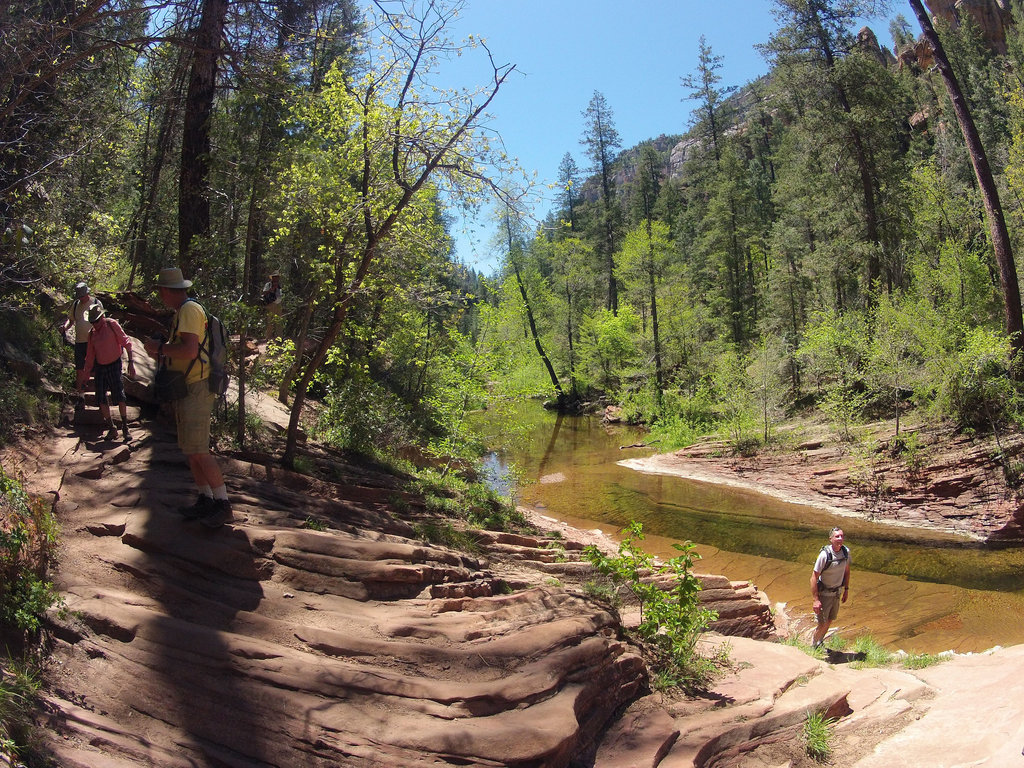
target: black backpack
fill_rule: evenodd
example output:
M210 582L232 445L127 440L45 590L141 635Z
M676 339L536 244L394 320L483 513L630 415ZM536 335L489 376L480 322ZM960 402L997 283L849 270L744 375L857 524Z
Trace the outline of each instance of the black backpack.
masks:
M833 562L843 562L849 558L849 551L846 545L841 545L840 555L837 556L834 552L831 544L823 546L822 551L826 552L826 562L822 570L822 573L829 568Z

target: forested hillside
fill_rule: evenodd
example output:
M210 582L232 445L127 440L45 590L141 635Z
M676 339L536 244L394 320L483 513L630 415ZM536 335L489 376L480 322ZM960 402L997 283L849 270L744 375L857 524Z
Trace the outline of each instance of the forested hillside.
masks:
M533 366L533 381L550 389L559 385L566 403L603 394L624 405L628 417L654 424L677 443L716 426L747 447L771 439L774 424L793 409L815 405L843 433L864 417L898 418L911 406L928 418L952 418L962 426L988 429L1016 416L1009 333L1020 331L1019 293L1013 257L1021 246L1022 96L1020 23L983 31L968 15L935 21L962 102L980 138L981 162L991 169L995 199L987 202L936 56L910 6L897 4L890 28L895 54L883 49L858 18L879 7L877 3L775 2L779 27L761 46L770 74L739 89L721 79L722 60L703 39L689 72L681 73L684 89L698 104L689 133L677 142L663 138L620 152L612 104L595 92L580 123L580 150L567 152L560 171L561 205L535 230L510 224L503 288L488 343L518 350L508 360L547 358ZM547 360L559 378L556 386L545 370ZM976 3L994 18L998 7Z
M978 5L998 22L998 36L936 2L943 56L920 35L931 22L910 5L822 0L774 0L779 27L762 42L769 73L751 84L721 82L722 60L704 39L680 79L698 106L685 136L677 126L650 126L662 138L624 149L615 128L614 106L596 91L580 118L580 146L567 148L559 173L560 203L538 224L525 208L525 177L488 133L487 115L515 64L498 65L480 38L452 42L448 33L461 2L291 0L270 5L246 0L90 0L13 5L5 11L0 107L0 199L4 353L2 426L8 436L22 423L52 418L54 403L46 387L25 388L19 360L39 368L37 380L67 387L69 353L53 329L62 303L81 279L100 292L147 291L159 267L179 263L205 301L242 337L261 335L260 289L270 271L283 274L286 331L247 373L251 384L278 387L293 410L282 458L290 464L308 396L320 401L318 436L364 452L390 451L418 441L445 458L471 450L464 414L490 395L542 394L567 409L602 397L679 442L716 428L747 447L771 439L774 423L795 409L819 408L843 433L864 416L898 417L911 406L930 417L985 430L1014 420L1021 307L1014 258L1021 245L1024 114L1022 26L993 1ZM501 220L500 271L487 279L453 261L449 217L457 205L494 210ZM476 90L440 90L437 64L462 52L482 63ZM892 55L860 26L868 17L891 21ZM965 141L965 114L978 139Z

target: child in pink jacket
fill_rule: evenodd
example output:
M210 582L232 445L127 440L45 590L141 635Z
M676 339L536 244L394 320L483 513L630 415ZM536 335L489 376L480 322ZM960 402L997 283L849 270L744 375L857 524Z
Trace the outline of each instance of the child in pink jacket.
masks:
M122 348L128 353L128 375L134 379L135 374L131 341L117 321L106 316L102 306L94 306L89 309L87 318L92 327L88 337L88 345L84 367L79 373L77 387L82 389L95 365L95 392L103 420L110 427L106 437L110 440L118 433L113 423L106 392L110 391L110 399L118 405L121 419L123 440L127 442L131 440L127 425L126 400L122 379Z

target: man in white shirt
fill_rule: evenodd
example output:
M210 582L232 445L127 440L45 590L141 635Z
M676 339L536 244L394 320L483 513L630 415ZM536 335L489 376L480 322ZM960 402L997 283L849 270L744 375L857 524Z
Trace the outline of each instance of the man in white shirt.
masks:
M821 645L831 624L838 616L840 602L845 603L848 597L850 576L850 557L849 550L844 544L844 532L840 527L834 527L830 532L829 543L820 551L815 563L810 582L813 601L813 610L816 616L817 624L813 637L812 645L815 649Z
M95 306L102 310L104 305L96 298L91 295L89 286L84 282L78 282L75 287L75 299L71 306L63 327L64 333L73 326L75 334L74 347L74 355L76 374L76 389L80 389L78 381L85 364L88 347L88 339L92 326L88 321L87 316L90 309Z

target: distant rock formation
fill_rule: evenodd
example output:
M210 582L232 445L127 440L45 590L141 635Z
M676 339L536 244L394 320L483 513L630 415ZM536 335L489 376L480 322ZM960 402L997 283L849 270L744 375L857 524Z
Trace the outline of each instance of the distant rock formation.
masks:
M857 41L858 46L878 61L882 66L891 67L897 62L896 58L889 49L880 45L876 35L869 27L865 26L859 31Z
M1009 0L925 0L925 4L934 18L941 18L957 29L965 18L970 18L978 26L986 42L997 52L1002 54L1006 52L1006 32L1008 27L1013 24Z

